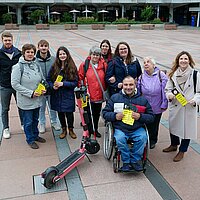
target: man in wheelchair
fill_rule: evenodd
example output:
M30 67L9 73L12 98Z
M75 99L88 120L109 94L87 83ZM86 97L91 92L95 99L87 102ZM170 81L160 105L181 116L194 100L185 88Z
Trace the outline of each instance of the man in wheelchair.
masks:
M117 94L112 95L110 99L103 110L103 116L105 120L113 123L114 131L114 135L118 148L120 151L123 164L121 170L125 172L132 170L141 171L143 170L142 159L143 152L147 142L148 137L146 133L145 124L152 123L154 120L154 115L150 105L146 99L146 98L137 93L136 84L135 86L135 81L130 75L124 78L122 85L122 90ZM134 143L133 148L132 146L131 150L127 143L127 139L131 139Z

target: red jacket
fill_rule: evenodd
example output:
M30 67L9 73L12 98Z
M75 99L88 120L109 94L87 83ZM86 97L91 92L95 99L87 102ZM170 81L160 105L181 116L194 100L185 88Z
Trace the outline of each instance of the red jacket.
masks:
M80 86L81 79L82 80L84 80L84 84L87 84L91 102L95 102L102 101L103 99L103 94L100 86L93 69L91 64L90 63L87 71L85 75L87 77L84 77L84 66L85 62L84 62L80 65L78 73L79 79L78 85ZM107 64L102 57L99 61L98 63L98 67L96 69L98 75L104 89L105 90L106 90L105 75L107 68ZM90 59L90 57L89 57L86 59Z

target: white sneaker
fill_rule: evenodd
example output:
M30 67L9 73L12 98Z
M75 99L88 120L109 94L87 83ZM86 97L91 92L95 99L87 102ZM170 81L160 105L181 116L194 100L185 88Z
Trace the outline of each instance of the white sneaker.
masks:
M3 130L3 138L8 139L12 136L11 135L9 131L9 128L7 128Z
M39 133L41 133L41 134L45 133L45 125L44 124L40 124L39 127Z
M61 126L57 123L52 123L52 127L57 131L61 130Z
M25 126L21 125L21 130L24 131L24 127Z

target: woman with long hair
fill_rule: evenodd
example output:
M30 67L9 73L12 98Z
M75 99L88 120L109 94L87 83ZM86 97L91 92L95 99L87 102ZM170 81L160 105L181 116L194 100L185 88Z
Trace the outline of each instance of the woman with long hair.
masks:
M66 137L67 133L67 126L68 123L68 125L69 135L74 139L78 138L77 137L73 130L74 121L75 101L74 89L77 85L78 81L78 77L77 70L76 66L67 48L62 46L58 48L55 61L49 72L47 79L48 82L52 91L51 92L50 103L51 101L51 109L52 109L58 112L58 116L62 127L62 132L59 137L62 139ZM67 124L66 121L65 116L67 119Z
M110 93L111 95L119 92L122 88L122 82L125 77L129 75L136 79L140 76L142 72L140 64L138 60L134 57L132 53L129 45L125 42L120 42L117 46L115 50L114 57L108 64L108 68L106 72L106 81L109 87Z
M110 40L105 39L101 42L100 46L101 50L101 55L107 63L112 59L113 55L110 42L108 41Z
M163 149L163 152L167 152L165 153L176 151L179 144L180 144L178 154L174 157L173 161L176 162L180 161L183 158L185 151L186 153L191 139L197 139L197 107L200 103L200 74L195 72L194 67L195 63L191 55L185 51L181 51L176 57L173 66L169 75L169 79L166 86L166 96L169 101L169 127L171 143L169 147ZM179 140L181 137L181 145ZM182 95L181 100L180 95Z

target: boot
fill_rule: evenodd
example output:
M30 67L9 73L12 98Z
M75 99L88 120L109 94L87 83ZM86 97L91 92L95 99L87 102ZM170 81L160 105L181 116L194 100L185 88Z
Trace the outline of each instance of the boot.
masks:
M184 152L180 152L180 150L176 156L175 156L173 160L174 162L178 162L183 159L184 155Z
M177 145L174 146L170 145L170 146L164 149L163 148L163 152L169 153L167 152L177 151Z
M62 132L59 136L60 139L64 139L66 137L67 133L66 127L63 127L62 130Z
M76 139L77 137L73 130L73 128L69 128L69 135L70 135L72 139Z

